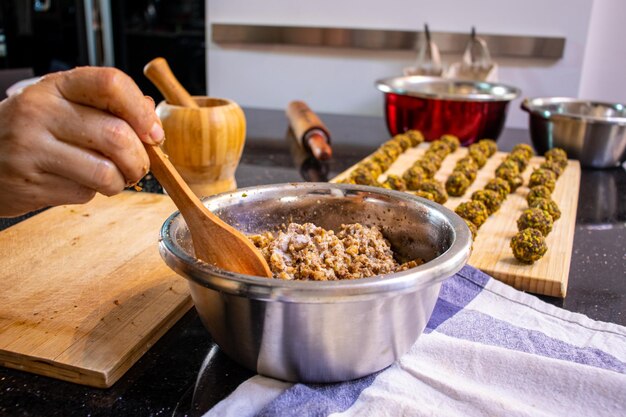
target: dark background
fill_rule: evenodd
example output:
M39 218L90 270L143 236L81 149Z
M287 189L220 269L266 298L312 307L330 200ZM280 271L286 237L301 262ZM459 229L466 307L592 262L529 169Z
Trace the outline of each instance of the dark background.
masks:
M130 75L145 94L150 95L158 102L162 97L158 91L143 75L143 66L158 55L166 58L177 77L192 95L206 95L205 48L205 9L204 0L111 0L115 58L115 66ZM0 5L0 51L5 50L4 54L0 53L0 94L3 98L6 87L16 81L8 75L16 73L10 69L32 69L32 74L37 76L88 64L84 1L80 0L49 0L49 7L46 11L37 6L44 1L26 0L1 0ZM2 72L7 80L2 84Z

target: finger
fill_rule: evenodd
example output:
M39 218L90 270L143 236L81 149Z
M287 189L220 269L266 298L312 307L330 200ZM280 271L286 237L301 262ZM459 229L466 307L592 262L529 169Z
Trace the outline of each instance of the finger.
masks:
M126 181L122 173L112 161L104 156L92 150L83 148L60 141L50 135L41 142L41 156L37 161L38 168L45 172L57 175L73 181L85 187L92 189L109 196L119 193L124 189Z
M149 159L145 149L136 133L126 121L109 113L89 107L69 102L65 102L64 114L66 119L63 124L50 119L48 130L57 138L67 143L96 151L110 159L122 173L128 184L136 183L145 175L149 168ZM49 116L54 119L54 114Z
M154 109L156 108L156 104L154 100L151 96L144 96L144 97L148 102L152 109Z
M134 129L140 139L146 143L157 144L163 141L164 133L154 109L146 99L138 87L130 77L115 68L87 67L82 67L69 71L60 73L55 77L50 77L55 83L62 96L70 101L107 111L127 121L130 126Z
M96 195L96 190L84 186L66 178L50 173L45 173L40 176L37 193L38 203L38 207L54 206L66 204L83 204L89 202Z
M10 194L4 195L1 190L7 191L4 187L0 186L0 197L6 197L4 205L0 208L0 212L4 216L15 216L43 208L53 206L64 204L81 204L90 201L94 196L96 191L83 186L75 182L51 173L46 173L38 172L29 174L27 181L23 181L12 184Z

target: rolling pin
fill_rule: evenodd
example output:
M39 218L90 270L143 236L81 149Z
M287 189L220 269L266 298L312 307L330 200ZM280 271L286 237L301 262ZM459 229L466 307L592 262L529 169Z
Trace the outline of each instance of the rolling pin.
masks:
M286 113L298 143L305 149L311 152L316 159L321 160L326 160L332 157L332 149L330 146L330 133L326 127L315 113L302 101L291 101L287 108Z

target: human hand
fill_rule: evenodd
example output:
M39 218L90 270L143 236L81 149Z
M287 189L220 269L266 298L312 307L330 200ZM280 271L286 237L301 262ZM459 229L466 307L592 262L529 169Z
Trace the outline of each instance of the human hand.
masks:
M92 199L97 192L110 196L120 192L128 185L135 183L145 175L149 167L149 160L142 142L158 145L164 138L163 130L154 109L154 100L144 96L130 77L115 68L81 67L69 71L50 74L21 92L0 102L0 216L16 216L39 208L63 204L84 203Z

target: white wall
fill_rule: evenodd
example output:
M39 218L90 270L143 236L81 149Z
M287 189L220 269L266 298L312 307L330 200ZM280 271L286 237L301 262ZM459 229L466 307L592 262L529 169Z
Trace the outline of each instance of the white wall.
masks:
M480 33L539 36L556 36L566 38L564 56L557 61L503 59L499 61L499 81L521 88L523 96L577 95L580 88L587 36L593 4L592 0L536 0L514 1L492 0L385 0L320 0L309 2L293 0L207 0L207 27L214 23L222 23L338 27L373 29L419 30L427 21L432 31L468 32L473 24ZM232 98L243 106L282 109L293 99L304 99L315 111L344 114L383 115L383 97L374 87L375 79L402 74L402 67L411 66L416 54L411 52L272 46L226 46L212 43L208 29L207 71L209 95ZM511 105L507 125L513 127L527 127L527 116L519 108L519 99Z
M593 7L582 75L579 97L586 99L626 103L626 41L623 28L626 23L626 0L595 0Z

